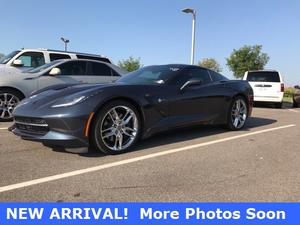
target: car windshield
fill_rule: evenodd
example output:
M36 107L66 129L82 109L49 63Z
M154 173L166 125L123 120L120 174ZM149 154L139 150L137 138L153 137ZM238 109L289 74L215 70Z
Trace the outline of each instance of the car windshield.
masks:
M170 80L176 76L181 69L181 67L173 66L149 66L140 69L136 71L130 73L122 77L115 82L121 83L134 84L155 85L161 85L166 83Z
M0 64L5 64L17 54L21 51L14 51L9 54L0 59Z
M30 69L23 72L27 73L38 73L48 69L49 68L59 63L62 60L56 60L54 61L53 61L49 63L43 65L33 69Z

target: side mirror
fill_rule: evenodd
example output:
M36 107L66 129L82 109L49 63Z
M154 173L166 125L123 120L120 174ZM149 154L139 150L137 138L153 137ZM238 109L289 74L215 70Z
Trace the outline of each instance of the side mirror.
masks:
M24 65L22 61L23 60L17 59L15 60L14 60L12 65L18 67L22 67Z
M300 86L298 85L294 86L295 89L300 89Z
M202 80L194 79L190 79L192 80L188 80L180 89L180 91L184 91L187 87L198 85L201 85L202 84Z
M62 69L58 68L55 67L51 69L49 73L49 75L53 76L60 75L61 74L61 70Z

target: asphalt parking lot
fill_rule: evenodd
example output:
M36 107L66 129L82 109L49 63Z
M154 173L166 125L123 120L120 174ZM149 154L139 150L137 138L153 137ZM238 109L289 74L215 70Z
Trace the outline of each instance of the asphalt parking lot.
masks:
M300 109L288 109L254 108L253 116L248 122L244 130L230 133L221 127L202 126L160 134L149 139L141 141L132 152L115 156L105 156L100 153L75 152L55 151L45 147L40 144L21 140L6 130L8 123L0 123L0 201L20 202L27 201L75 202L80 201L114 202L125 201L164 201L168 202L179 201L202 201L260 201L267 202L271 201L300 202Z

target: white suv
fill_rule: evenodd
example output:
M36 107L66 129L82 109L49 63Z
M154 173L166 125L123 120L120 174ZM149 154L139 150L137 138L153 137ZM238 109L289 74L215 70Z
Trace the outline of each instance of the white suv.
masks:
M60 51L56 50L40 49L22 49L20 50L14 51L0 59L0 76L3 74L7 75L10 74L15 74L30 69L35 68L58 59L90 59L110 63L112 62L108 58L97 55L83 53L71 52Z
M249 71L245 72L245 74L243 78L243 80L247 80L250 84L253 90L254 94L254 102L260 102L273 103L275 104L277 108L281 108L284 94L284 85L283 78L279 72L278 71L270 70L259 70L255 71Z

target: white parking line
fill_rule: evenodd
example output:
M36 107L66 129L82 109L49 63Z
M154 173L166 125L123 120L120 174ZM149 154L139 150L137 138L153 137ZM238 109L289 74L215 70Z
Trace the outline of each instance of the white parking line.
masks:
M129 159L119 161L105 164L84 169L77 170L70 172L55 175L23 182L6 186L0 187L0 193L17 189L44 183L61 179L80 175L110 168L128 164L153 158L171 154L191 150L197 148L219 143L229 141L263 133L270 132L282 129L290 128L296 126L294 123L289 125L281 126L248 133L225 138L207 142L192 145L179 148L172 149L161 152L155 153L150 154Z
M0 128L0 130L8 130L8 128Z

